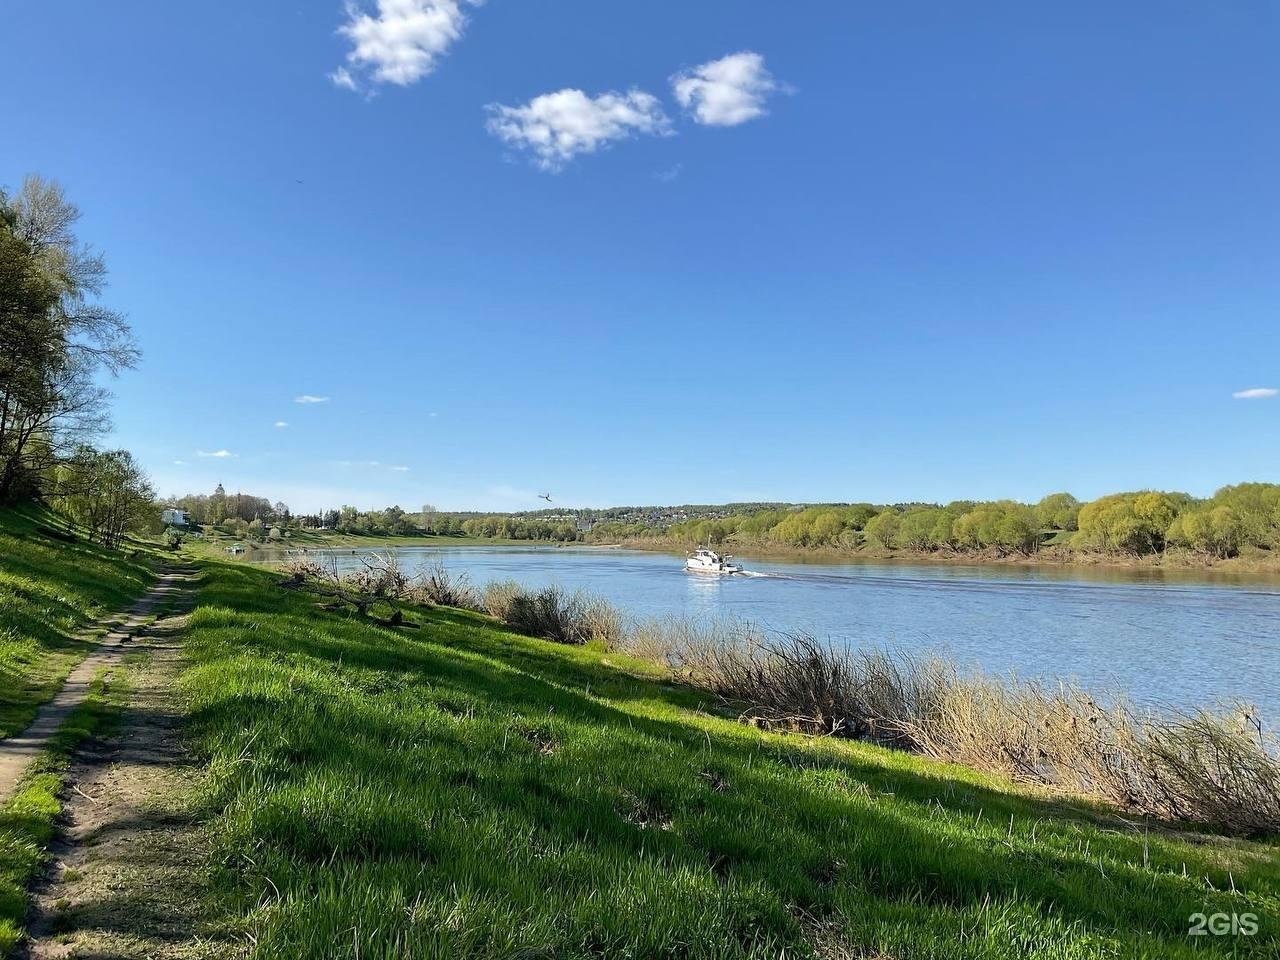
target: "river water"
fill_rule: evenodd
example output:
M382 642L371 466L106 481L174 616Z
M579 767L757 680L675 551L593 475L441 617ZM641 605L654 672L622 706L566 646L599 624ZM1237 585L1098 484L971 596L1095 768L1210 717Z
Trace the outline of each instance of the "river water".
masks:
M531 587L553 584L603 595L632 618L659 618L669 616L747 620L773 631L805 630L841 643L938 652L991 673L1043 678L1074 678L1100 693L1127 692L1136 702L1184 708L1222 704L1237 699L1256 704L1273 727L1280 723L1280 580L1198 577L1170 572L892 563L807 563L743 559L746 575L719 577L685 573L682 558L668 554L596 548L460 546L395 549L406 572L441 562L479 586L493 580L512 579ZM354 565L357 559L348 551L334 551L341 567Z

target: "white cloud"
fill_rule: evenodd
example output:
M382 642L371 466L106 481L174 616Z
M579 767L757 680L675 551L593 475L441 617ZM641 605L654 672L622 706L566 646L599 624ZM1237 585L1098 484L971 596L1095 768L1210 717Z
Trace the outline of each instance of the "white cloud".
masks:
M654 179L662 183L671 183L678 179L682 172L683 166L681 163L677 163L672 166L655 172Z
M408 466L399 465L390 467L391 471L400 472L409 472L410 468Z
M284 429L289 427L289 423L287 421L279 420L274 423L275 428L280 429Z
M225 449L221 449L213 452L197 451L197 456L201 458L207 458L222 459L235 458L237 455Z
M633 89L626 93L608 92L592 98L579 89L568 88L536 97L523 106L488 105L487 130L506 143L531 153L537 166L546 171L559 171L577 155L594 152L614 141L629 138L637 134L662 135L670 132L670 122L657 98L646 92Z
M185 461L181 460L174 460L173 465L177 466L181 466L185 465Z
M760 54L749 51L741 51L676 74L670 79L676 100L701 124L715 126L735 126L765 115L765 99L780 86L767 69Z
M295 402L299 404L319 404L329 402L330 397L305 394L295 397Z
M1232 394L1235 399L1265 399L1274 397L1280 394L1280 389L1274 388L1263 388L1259 387L1242 390Z
M334 85L342 89L353 91L357 91L359 87L352 73L345 67L339 67L329 75L329 78Z
M346 6L347 21L337 31L353 44L346 57L347 65L338 67L330 76L331 81L341 88L358 91L364 83L379 84L409 85L432 73L440 60L461 37L467 22L464 7L481 5L482 0L376 0L376 9L371 13L353 1Z

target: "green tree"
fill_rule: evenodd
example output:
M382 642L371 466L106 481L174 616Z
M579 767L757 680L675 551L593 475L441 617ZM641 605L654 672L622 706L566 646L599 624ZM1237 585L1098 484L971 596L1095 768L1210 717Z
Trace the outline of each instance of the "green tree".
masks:
M1182 512L1172 522L1167 532L1168 543L1219 558L1225 558L1237 555L1246 537L1246 525L1236 510L1227 506L1206 505Z
M1039 528L1033 508L1008 500L980 504L957 519L954 525L954 536L958 546L969 549L994 548L1002 553L1021 552L1030 554L1039 544Z
M1128 493L1105 496L1082 506L1078 516L1078 531L1072 542L1077 546L1111 552L1127 552L1141 555L1163 550L1166 535L1178 513L1181 501L1180 496L1150 491L1139 493Z
M117 547L126 533L146 525L155 511L155 493L142 469L126 450L100 451L83 445L56 470L53 498L55 505L90 530L93 536L108 547Z
M947 511L938 507L916 507L909 510L902 516L897 539L905 547L919 551L934 551L950 540L953 519Z
M80 215L58 185L34 176L26 179L16 196L0 191L0 503L38 494L42 476L61 459L74 453L107 428L106 393L97 381L101 370L113 374L134 364L138 355L124 318L92 301L105 286L106 268L102 258L78 241L73 229Z
M1035 519L1041 530L1055 530L1076 531L1080 502L1068 492L1048 494L1035 505Z
M844 519L837 510L828 510L820 513L815 517L809 531L809 542L813 545L829 545L836 542L844 528Z
M901 516L896 510L886 509L874 516L866 523L865 532L868 538L885 549L892 549L897 545L902 522Z
M1233 510L1241 527L1242 542L1265 548L1280 548L1280 485L1268 483L1244 483L1222 488L1215 493L1211 501L1215 506L1229 507Z

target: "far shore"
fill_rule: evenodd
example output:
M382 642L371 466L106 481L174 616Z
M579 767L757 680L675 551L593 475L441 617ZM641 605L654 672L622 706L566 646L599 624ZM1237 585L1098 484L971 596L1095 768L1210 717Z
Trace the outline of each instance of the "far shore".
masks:
M854 550L747 544L719 544L713 548L742 558L820 564L847 563L872 563L957 566L998 566L1002 567L1142 571L1272 578L1280 576L1280 556L1242 556L1226 559L1214 559L1199 555L1172 551L1150 556L1086 553L1051 545L1032 555L985 552L966 553L951 551L925 552L863 548ZM648 539L634 539L605 543L568 542L431 535L375 536L306 531L283 540L263 543L241 541L228 537L205 541L208 549L242 542L250 551L249 556L288 550L371 550L413 547L443 547L458 548L511 547L548 550L571 548L593 550L625 549L682 556L695 546Z
M955 551L924 552L868 548L839 549L729 543L712 546L717 550L739 557L793 562L848 563L934 564L952 566L985 566L1073 568L1162 571L1233 575L1280 576L1280 556L1241 556L1225 559L1216 559L1196 554L1173 551L1147 556L1077 552L1051 545L1034 554L999 554L988 551L968 553ZM634 539L611 545L619 548L682 554L695 546Z

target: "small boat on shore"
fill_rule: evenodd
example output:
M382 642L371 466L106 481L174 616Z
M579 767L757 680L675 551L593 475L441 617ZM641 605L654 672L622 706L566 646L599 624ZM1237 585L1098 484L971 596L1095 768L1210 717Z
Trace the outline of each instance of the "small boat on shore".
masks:
M718 574L735 574L743 572L741 566L731 562L732 558L727 555L721 555L711 549L700 549L689 555L686 561L686 569L691 572Z

